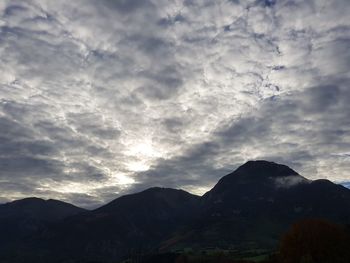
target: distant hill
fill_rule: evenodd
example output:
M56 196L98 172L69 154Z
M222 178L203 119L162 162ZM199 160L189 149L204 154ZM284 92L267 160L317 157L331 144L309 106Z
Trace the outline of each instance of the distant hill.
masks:
M275 248L279 238L294 221L305 218L323 218L337 223L350 224L350 190L326 180L309 181L287 166L265 161L249 161L230 174L225 176L208 192L201 197L190 194L184 191L166 188L151 188L141 192L120 197L113 201L93 211L87 211L59 201L46 201L38 199L27 199L0 206L0 220L5 220L8 230L3 229L2 240L11 239L13 246L0 252L0 260L13 258L11 262L38 262L38 258L45 259L50 258L50 262L87 262L93 260L104 262L114 262L134 254L190 248L223 247L257 247L269 249ZM24 230L16 223L12 226L9 222L24 222ZM21 255L14 258L15 250L21 247ZM19 241L18 237L27 237ZM16 233L15 238L9 233Z
M21 247L23 242L32 242L34 237L45 233L52 223L56 222L70 216L85 212L86 210L64 202L50 199L51 200L45 200L38 198L27 198L0 205L0 253L4 254L9 249L17 248Z
M45 200L38 198L33 197L14 201L4 204L0 204L0 219L11 218L28 218L40 220L50 221L57 220L80 213L86 211L86 210L75 206L71 204L56 200L51 199Z
M53 239L49 239L48 242L52 242L52 246L56 247L60 244L69 244L62 249L66 251L68 255L83 252L78 256L87 259L104 259L105 257L118 259L128 254L143 251L155 250L161 241L170 237L175 230L188 224L196 213L199 205L199 197L181 190L157 187L148 189L139 193L123 196L113 201L108 204L90 212L65 219L55 226L58 228L53 232L58 233Z
M342 185L348 188L350 188L350 182L346 182L342 183Z

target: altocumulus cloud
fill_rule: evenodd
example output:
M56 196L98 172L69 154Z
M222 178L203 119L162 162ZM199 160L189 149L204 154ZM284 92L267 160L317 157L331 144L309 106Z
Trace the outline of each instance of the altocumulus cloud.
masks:
M262 0L240 1L225 0L213 1L90 0L64 1L33 0L23 1L9 0L0 2L0 181L1 201L30 196L57 198L87 207L93 207L124 193L155 185L182 188L201 194L215 183L218 178L248 159L266 159L281 162L291 166L309 179L326 178L338 182L348 182L350 139L350 22L348 18L350 6L347 0L321 1Z

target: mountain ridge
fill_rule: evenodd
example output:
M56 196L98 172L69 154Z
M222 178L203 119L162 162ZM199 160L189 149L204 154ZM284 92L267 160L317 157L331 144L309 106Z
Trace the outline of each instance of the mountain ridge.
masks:
M34 197L28 197L21 199L10 201L5 203L1 203L0 206L12 203L15 203L19 201L23 201L33 199L49 202L54 201L60 202L74 206L88 211L92 211L97 210L116 201L120 198L123 198L127 196L132 196L136 194L141 194L147 192L162 190L169 190L182 191L187 193L193 196L203 197L215 188L219 184L224 180L228 178L232 178L232 176L241 174L248 166L248 171L258 167L259 169L269 167L279 167L279 172L284 170L290 172L284 175L275 173L271 175L274 178L282 178L282 177L286 178L296 176L301 178L305 182L309 182L309 183L320 180L325 180L335 184L335 183L326 179L309 180L302 176L292 169L287 166L288 165L279 164L275 162L262 160L250 160L240 166L232 172L224 176L219 179L217 184L214 185L212 189L206 192L201 196L186 191L182 189L165 187L158 186L150 187L140 191L130 193L117 197L108 203L102 204L96 208L93 209L83 208L79 206L62 201L54 199L48 198L50 199L45 199L33 196ZM262 179L272 179L270 173L269 176L264 178L264 175L261 176ZM245 178L249 177L245 173ZM255 179L259 179L256 176Z
M45 199L34 197L29 197L27 198L21 199L10 202L4 204L0 204L0 218L8 216L28 216L34 219L56 220L81 212L86 211L86 209L81 208L66 202L61 201L53 199Z
M23 232L15 232L27 238L22 240L14 239L8 249L15 249L19 246L26 248L23 252L26 262L35 262L36 255L51 252L48 254L56 260L51 262L63 262L69 259L80 260L122 260L131 251L139 250L146 251L168 251L192 247L199 248L212 247L253 246L270 249L275 247L281 234L296 220L313 217L327 219L337 223L350 224L350 190L327 180L308 180L287 166L262 160L247 162L231 173L221 178L213 188L202 196L197 196L180 189L153 187L140 192L119 197L94 210L83 210L78 213L64 217L48 224L35 220L36 231ZM38 200L34 198L16 202L20 203L31 202L61 205L60 201ZM33 220L29 219L29 226L33 225ZM5 252L0 252L0 261Z

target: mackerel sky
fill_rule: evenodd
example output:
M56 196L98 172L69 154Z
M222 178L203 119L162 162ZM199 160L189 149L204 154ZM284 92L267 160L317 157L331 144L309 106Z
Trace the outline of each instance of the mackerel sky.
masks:
M181 188L196 194L202 194L216 183L218 179L249 159L264 159L288 165L309 179L323 178L346 184L350 179L350 6L349 0L215 0L32 0L1 0L0 8L0 202L31 196L60 199L85 207L95 207L118 196L154 186Z

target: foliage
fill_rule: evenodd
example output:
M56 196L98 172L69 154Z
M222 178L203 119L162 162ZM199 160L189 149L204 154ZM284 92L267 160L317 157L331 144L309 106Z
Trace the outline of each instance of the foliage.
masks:
M350 237L346 229L338 225L323 220L309 219L307 220L303 220L293 225L287 233L283 237L280 246L280 261L283 263L346 263L350 262Z

